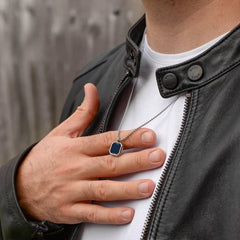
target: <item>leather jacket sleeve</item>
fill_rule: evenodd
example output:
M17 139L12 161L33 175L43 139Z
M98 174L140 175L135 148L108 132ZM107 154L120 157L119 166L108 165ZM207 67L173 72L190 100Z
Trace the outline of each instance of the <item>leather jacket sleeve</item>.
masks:
M65 228L63 226L46 222L32 222L27 220L22 211L18 203L15 188L15 178L17 169L19 165L23 160L34 145L31 145L22 153L18 156L14 158L0 168L0 240L19 240L42 239L52 239L58 235L61 232L61 237L56 239L64 239L64 234L62 232Z
M28 223L21 210L18 204L15 189L15 176L16 170L18 166L30 150L32 147L28 147L23 153L9 161L9 162L0 168L0 196L1 194L0 203L0 222L1 226L0 239L7 240L28 239L32 239L28 237L32 236L36 230Z

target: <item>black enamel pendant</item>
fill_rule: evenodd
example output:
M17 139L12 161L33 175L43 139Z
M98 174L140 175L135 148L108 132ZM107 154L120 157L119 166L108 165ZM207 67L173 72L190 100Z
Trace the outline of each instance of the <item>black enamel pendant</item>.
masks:
M113 142L111 145L110 150L109 148L109 153L114 156L119 156L122 152L123 148L123 144L122 146L121 142Z

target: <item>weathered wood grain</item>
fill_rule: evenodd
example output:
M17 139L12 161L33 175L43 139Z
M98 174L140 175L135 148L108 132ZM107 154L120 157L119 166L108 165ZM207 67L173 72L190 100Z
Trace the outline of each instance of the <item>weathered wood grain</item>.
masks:
M128 28L141 14L140 0L87 0L0 0L0 7L0 153L0 164L4 163L11 157L18 153L31 143L40 139L57 124L64 101L71 86L72 81L82 67L92 58L101 52L112 47L124 40Z

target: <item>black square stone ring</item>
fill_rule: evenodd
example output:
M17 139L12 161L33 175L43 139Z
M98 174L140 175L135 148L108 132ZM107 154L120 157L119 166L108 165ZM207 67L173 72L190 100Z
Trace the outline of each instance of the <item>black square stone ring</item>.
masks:
M110 147L109 151L110 155L116 156L116 157L120 155L121 154L123 150L123 146L122 143L117 141L118 142L113 142Z

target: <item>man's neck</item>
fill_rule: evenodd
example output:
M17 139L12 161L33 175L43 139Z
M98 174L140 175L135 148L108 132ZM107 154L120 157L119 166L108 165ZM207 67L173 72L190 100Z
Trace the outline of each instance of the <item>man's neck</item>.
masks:
M148 42L152 49L158 52L170 54L184 52L196 48L213 39L229 31L239 23L240 19L240 0L158 0L142 0L146 14L147 34Z

